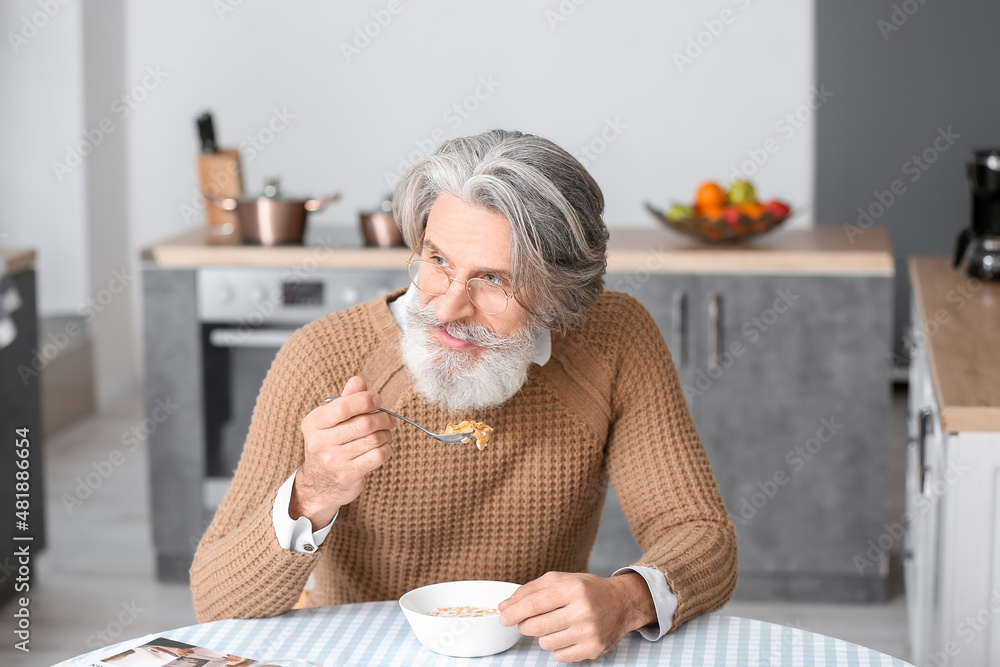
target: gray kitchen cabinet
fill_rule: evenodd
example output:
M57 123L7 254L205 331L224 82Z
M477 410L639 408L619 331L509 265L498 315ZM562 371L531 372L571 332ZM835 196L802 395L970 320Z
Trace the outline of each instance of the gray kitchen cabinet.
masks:
M872 566L859 568L855 556L864 556L868 541L881 535L886 516L891 388L887 360L892 331L892 280L881 276L752 275L702 275L693 318L705 334L696 336L695 381L686 395L738 536L740 569L737 596L749 599L797 599L843 601L884 599L888 554Z
M630 286L628 276L609 275L607 286L632 293L650 310L671 350L690 409L738 535L740 571L736 597L744 599L883 600L887 562L881 561L859 571L855 556L866 554L868 540L880 536L886 517L890 392L887 358L891 332L892 279L885 275L711 274L694 275L662 273ZM617 547L617 553L639 555L635 545ZM621 512L612 506L605 510L608 517Z
M32 269L13 274L13 282L23 303L11 316L18 333L11 343L0 350L0 425L5 444L0 451L0 486L4 491L0 500L0 511L3 517L3 527L0 531L0 601L13 597L30 597L28 586L35 587L37 556L46 548L46 523L45 490L44 449L40 397L40 377L37 373L37 349L42 347L38 338L38 323L36 307L36 272ZM22 460L27 460L28 503L26 509L22 498L17 498L15 485L24 481L15 477L16 473L24 471ZM30 573L26 581L18 566L25 564L19 555L26 548L30 556ZM27 440L28 459L22 459L17 454ZM26 528L16 522L25 519ZM15 512L25 512L20 517Z
M145 366L145 412L156 426L148 435L151 517L157 576L162 581L186 582L195 549L207 525L203 518L203 482L208 454L205 447L204 403L201 340L196 308L195 271L190 269L164 269L147 262L143 267L144 340ZM169 414L163 406L170 406Z

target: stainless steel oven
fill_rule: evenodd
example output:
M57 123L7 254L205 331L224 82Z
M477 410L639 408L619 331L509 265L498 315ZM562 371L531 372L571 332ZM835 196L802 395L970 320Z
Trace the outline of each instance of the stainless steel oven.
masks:
M300 267L225 267L201 267L196 271L197 309L202 351L201 380L203 389L205 461L203 496L206 519L211 516L227 489L242 452L258 392L269 368L280 347L297 328L330 313L387 293L408 283L406 270L327 268L310 270Z

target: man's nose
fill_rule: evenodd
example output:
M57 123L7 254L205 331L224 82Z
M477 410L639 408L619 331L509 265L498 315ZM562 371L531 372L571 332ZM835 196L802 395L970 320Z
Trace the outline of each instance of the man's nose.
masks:
M452 280L446 292L435 299L435 314L440 322L450 322L469 318L475 315L476 308L471 301L465 283Z

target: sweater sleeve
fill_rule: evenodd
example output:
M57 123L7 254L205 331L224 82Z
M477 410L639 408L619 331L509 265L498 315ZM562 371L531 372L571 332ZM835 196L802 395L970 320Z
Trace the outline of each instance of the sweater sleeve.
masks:
M612 396L612 424L609 432L607 465L610 479L620 499L623 511L643 552L642 559L633 565L654 568L663 573L679 601L671 630L703 613L720 608L731 596L737 580L737 546L735 532L720 495L706 455L685 402L680 383L663 337L648 311L633 298L621 294L622 315L620 340L628 342L618 348Z
M322 546L310 554L293 552L280 546L274 529L272 511L277 493L282 484L301 464L304 457L304 441L300 428L301 421L322 399L323 386L317 379L316 365L310 358L306 329L299 329L280 349L268 372L258 395L245 445L230 487L200 542L190 569L191 588L196 615L199 622L230 618L247 618L273 616L291 609L297 601L322 551Z

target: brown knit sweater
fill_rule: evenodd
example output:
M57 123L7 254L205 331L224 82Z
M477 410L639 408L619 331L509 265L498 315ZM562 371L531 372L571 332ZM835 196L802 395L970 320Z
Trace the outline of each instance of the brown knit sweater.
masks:
M670 355L655 322L641 304L625 293L607 292L588 310L585 324L566 336L553 335L552 358L543 366L533 365L521 391L498 409L458 414L424 402L415 391L399 351L401 333L386 305L403 290L329 315L300 328L280 350L263 383L234 480L198 547L190 572L197 620L274 616L294 607L311 571L316 575L308 606L395 599L412 588L446 580L489 579L524 583L550 571L585 572L610 478L644 557L636 564L661 570L679 600L673 627L727 602L738 577L735 534L683 397ZM368 476L364 492L341 510L328 536L314 554L295 553L279 546L270 517L277 489L304 460L301 420L327 396L338 393L352 375L361 375L382 397L384 406L433 429L466 419L485 422L496 429L487 447L441 444L401 422L395 427L392 458Z

